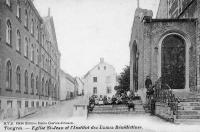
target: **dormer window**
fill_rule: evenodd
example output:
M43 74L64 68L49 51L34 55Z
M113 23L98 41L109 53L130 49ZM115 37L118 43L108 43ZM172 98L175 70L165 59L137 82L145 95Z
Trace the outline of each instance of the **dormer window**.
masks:
M10 7L11 7L11 0L6 0L6 5Z
M17 0L17 16L20 20L21 18L21 13L20 2L21 1Z

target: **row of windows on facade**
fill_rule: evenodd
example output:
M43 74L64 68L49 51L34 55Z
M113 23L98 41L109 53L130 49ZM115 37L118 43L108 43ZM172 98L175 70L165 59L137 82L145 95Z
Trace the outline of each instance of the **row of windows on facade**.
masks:
M106 66L104 66L104 70L106 70ZM100 67L98 67L98 70L100 70Z
M6 41L10 46L11 44L11 39L12 33L12 29L10 20L8 20L7 23L7 36ZM20 4L19 0L18 0L17 5L17 15L18 13L17 17L21 19L21 11ZM20 50L20 45L21 41L20 39L21 35L20 37L20 33L21 32L17 33L17 49ZM25 14L25 27L28 28L28 14L26 9ZM31 23L31 35L32 33L34 37L34 20L32 18ZM50 50L51 49L52 53L52 55L53 53L56 60L57 58L57 57L52 47L52 46L51 47L51 48L48 46L46 46L46 49ZM35 35L37 38L35 39L39 40L39 29L37 25L37 31L35 33L37 34ZM43 33L42 38L42 44L44 47L45 41L45 36ZM11 7L11 5L10 1L8 1L6 2L9 7ZM50 45L52 44L51 43L52 42L50 42L46 41L46 45ZM50 43L51 44L47 44L49 43Z
M31 107L35 107L39 108L40 106L39 101L31 101L31 106L29 106L29 101L24 101L25 107L26 108ZM8 110L9 108L13 108L13 101L12 100L8 100L7 102L7 106ZM22 101L17 101L17 108L22 108ZM51 105L49 103L44 101L43 100L41 106L44 107L45 105L46 102L46 106ZM56 104L56 102L52 102L51 106L52 105ZM1 104L1 99L0 102L0 109L2 109L1 106L2 102Z
M39 40L39 27L37 24L37 26L36 30L37 28L36 32L34 28L35 27L35 23L33 19L31 19L30 27L30 31L33 36L36 36L36 39ZM22 17L21 12L22 14L20 4L20 0L17 0L16 17L19 18L17 19L21 21L21 15ZM28 28L29 18L27 9L25 9L25 17L24 24L25 28L29 29ZM11 0L6 0L6 4L9 8L13 7L11 5Z
M113 92L112 91L111 87L107 87L106 91L108 95L109 94ZM97 94L97 87L93 87L93 94Z
M111 78L112 77L108 76L106 78L106 83L110 83L111 82ZM93 77L93 82L97 82L97 77Z
M12 66L10 61L8 61L6 65L6 90L11 91L12 91ZM31 94L34 94L34 90L35 84L36 82L36 95L38 95L39 85L39 79L37 75L34 79L34 74L32 73L30 78L31 86ZM17 66L16 73L16 90L17 92L21 92L21 77L22 79L21 74L22 76L20 66ZM42 87L41 85L42 91L42 95L44 95L49 96L50 94L50 89L49 91L51 83L47 81L46 80L46 84L43 77L42 79ZM25 70L24 75L24 83L25 81L24 85L25 89L24 93L27 94L28 94L28 72L29 71ZM55 93L56 96L56 85L55 85L53 93Z
M7 20L7 24L6 37L6 43L11 46L12 32L11 24L10 20ZM19 53L23 52L22 51L22 41L21 34L19 30L17 30L16 35L16 51ZM54 73L56 76L56 67L52 65L51 64L51 58L49 62L49 58L48 60L47 58L45 63L45 57L46 56L42 55L42 64L43 68L48 69L47 67L53 66L51 67L54 67L50 69L54 69ZM29 40L26 36L25 38L24 43L24 55L27 59L28 58L29 48L28 43L29 45ZM35 48L33 44L32 43L30 50L31 49L30 59L34 64L35 57L34 59L35 53ZM37 48L36 63L37 64L39 64L39 51Z

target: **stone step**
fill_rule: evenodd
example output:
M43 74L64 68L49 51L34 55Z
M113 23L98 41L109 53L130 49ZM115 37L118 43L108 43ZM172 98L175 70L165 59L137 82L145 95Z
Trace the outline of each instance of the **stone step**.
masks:
M128 108L124 109L95 109L95 108L92 110L97 110L101 111L112 110L110 111L115 110L128 110Z
M191 110L196 110L200 111L200 106L178 106L178 110L186 110L190 111Z
M200 119L175 119L174 122L177 123L185 123L189 124L194 125L195 123L199 125Z
M180 106L200 106L200 102L181 102L177 105Z
M96 108L126 108L128 106L124 105L118 105L120 106L116 105L95 105Z
M184 99L180 99L180 102L200 102L200 98L186 98Z
M91 112L100 113L108 113L112 112L110 113L114 112L112 113L119 112L128 112L128 110L122 110L124 111L120 110L115 111L111 110L103 111L102 111L95 110Z
M177 115L177 119L199 119L200 121L200 114L199 116L195 115Z
M199 115L200 117L200 111L190 111L180 110L179 112L178 110L178 115Z
M137 112L133 111L129 112L131 111L127 111L125 112L92 112L89 114L147 114L144 112Z

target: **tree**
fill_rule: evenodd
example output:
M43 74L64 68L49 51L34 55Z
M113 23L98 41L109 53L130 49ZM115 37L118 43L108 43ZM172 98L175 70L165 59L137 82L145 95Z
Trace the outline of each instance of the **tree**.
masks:
M119 94L124 93L130 90L130 66L125 66L125 67L121 73L120 74L119 78L118 79L119 85L115 87L116 93Z

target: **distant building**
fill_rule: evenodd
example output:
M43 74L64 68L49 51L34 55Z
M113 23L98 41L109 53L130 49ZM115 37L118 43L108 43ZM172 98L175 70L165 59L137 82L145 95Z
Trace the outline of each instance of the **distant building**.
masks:
M65 71L60 70L60 100L65 100L70 99L74 97L75 97L77 92L76 91L76 86L77 88L75 81L74 77L73 77L67 73L63 72Z
M84 83L82 79L78 77L75 77L75 81L77 84L77 95L84 95Z
M107 64L109 63L104 62L104 58L101 58L99 64L98 64L95 66L89 71L87 73L84 77L83 79L84 81L84 91L85 95L89 96L94 95L103 95L111 96L115 94L115 92L114 87L115 87L117 82L116 81L116 73L115 68L111 65Z
M60 51L59 53L56 37L54 26L53 19L50 15L44 18L40 16L33 3L32 0L0 0L0 110L1 108L0 116L4 118L17 117L25 116L40 107L43 107L57 103L59 100L59 80L60 58Z

